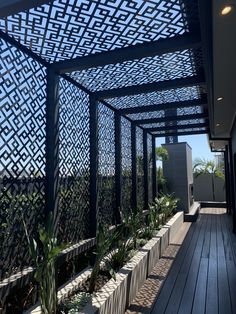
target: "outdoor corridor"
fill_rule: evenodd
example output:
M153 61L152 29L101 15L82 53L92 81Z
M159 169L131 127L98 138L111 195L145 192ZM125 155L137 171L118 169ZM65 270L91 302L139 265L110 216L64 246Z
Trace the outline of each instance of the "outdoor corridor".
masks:
M150 313L154 314L171 313L187 314L191 313L200 314L202 313L213 314L219 313L226 314L236 313L236 236L232 234L231 219L226 213L226 209L216 208L206 208L202 209L197 222L193 223L189 229L187 226L187 234L183 241L182 246L180 241L182 230L180 230L178 239L169 246L142 288L138 295L126 313ZM163 265L171 270L161 268Z

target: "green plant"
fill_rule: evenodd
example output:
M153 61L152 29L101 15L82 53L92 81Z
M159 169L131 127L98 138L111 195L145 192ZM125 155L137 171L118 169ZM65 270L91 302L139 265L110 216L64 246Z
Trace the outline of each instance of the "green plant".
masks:
M32 236L31 238L28 232L27 227L23 219L24 228L29 247L30 255L34 263L36 268L34 277L39 284L39 295L41 306L42 313L47 314L52 314L56 313L57 301L57 295L55 279L55 260L58 255L63 248L63 247L57 245L57 239L55 235L54 221L53 216L51 211L46 220L45 226L40 226L38 231L39 235L39 238L37 242Z
M167 149L161 146L160 147L156 147L156 159L160 161L164 161L168 160L168 153Z
M112 252L109 258L106 263L108 269L112 277L115 278L115 272L117 272L125 263L128 259L130 250L132 249L132 243L131 239L126 240L124 239L123 239L118 240L118 241L116 249Z
M163 170L162 167L158 166L160 167L157 167L157 176L158 192L159 194L164 193L164 192L166 189L166 180L163 174Z
M162 218L162 223L165 223L167 219L175 210L177 206L178 199L173 196L175 195L171 194L161 194L161 196L157 198L155 198L155 206L157 211L161 214Z
M91 301L91 296L90 294L85 292L80 292L82 293L78 293L69 299L64 301L61 306L60 313L65 314L75 314L79 313L79 309L80 311L86 304L90 299Z
M108 252L114 242L118 237L119 233L115 230L116 231L110 231L108 226L101 224L100 224L98 228L97 234L96 237L96 251L94 252L95 256L95 263L94 263L90 279L89 286L89 292L92 293L94 292L96 284L96 281L100 271L101 263L104 260L105 256Z
M217 166L214 161L213 161L199 158L195 159L193 168L194 176L197 177L205 174L209 174L211 177L212 193L213 197L213 201L215 201L215 188L214 177L218 177L219 178L224 179L224 175L223 170L224 167L223 164L221 164Z
M139 236L140 230L143 224L143 218L141 210L138 209L137 211L132 211L128 214L129 213L126 213L125 218L125 225L127 228L131 236L133 241L134 249L138 248L137 247L137 240Z

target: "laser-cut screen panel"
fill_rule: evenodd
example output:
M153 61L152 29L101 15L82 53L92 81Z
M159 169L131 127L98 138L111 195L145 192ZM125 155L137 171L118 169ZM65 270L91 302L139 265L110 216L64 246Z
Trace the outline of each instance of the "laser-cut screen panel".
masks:
M0 121L2 131L0 141L0 253L0 280L16 272L21 270L26 266L31 265L28 246L23 225L23 218L30 236L36 236L38 226L43 220L45 201L45 135L46 122L45 118L46 108L46 69L40 64L27 56L0 38Z
M138 85L180 78L189 77L196 75L199 68L203 66L202 54L200 49L196 50L190 50L177 51L172 53L168 53L158 56L142 58L115 64L110 64L103 66L95 67L80 71L73 72L69 75L79 83L92 91L97 91L123 87L128 86Z
M137 168L137 205L139 209L143 210L144 208L144 160L143 141L143 130L137 127L136 130L136 146L137 154L136 152Z
M122 184L121 188L122 198L122 211L125 212L130 211L132 208L131 195L132 197L132 165L131 144L131 122L130 122L126 119L122 117L121 120L121 149L122 161L121 159L122 165Z
M193 86L189 87L185 87L155 92L138 94L138 95L118 97L114 98L110 98L108 101L113 107L118 109L136 107L141 106L155 105L167 103L172 102L179 102L183 101L199 99L206 94L205 89L199 86Z
M131 1L117 0L113 1L109 0L102 1L98 0L83 0L75 2L71 0L56 0L51 3L39 6L0 20L0 28L42 57L51 62L73 58L95 53L112 50L140 43L154 41L164 38L170 38L184 33L189 31L190 23L199 27L198 16L198 9L194 0L189 1L191 10L187 7L185 1L179 0L145 1L139 0Z
M98 211L97 215L98 223L104 223L108 225L112 225L114 221L114 211L116 203L115 184L115 134L114 115L114 111L110 109L100 102L98 105Z
M90 148L89 107L89 96L84 92L61 77L60 82L59 117L59 164L60 178L59 227L59 240L66 243L70 242L74 243L81 239L86 238L89 228L90 188Z
M153 179L152 179L154 168L153 170L152 153L152 135L148 134L147 135L147 142L148 160L148 192L149 202L152 202L153 200Z

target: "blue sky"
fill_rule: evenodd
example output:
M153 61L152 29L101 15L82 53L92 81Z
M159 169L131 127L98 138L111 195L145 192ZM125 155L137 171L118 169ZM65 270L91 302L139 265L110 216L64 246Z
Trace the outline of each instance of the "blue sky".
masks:
M214 153L211 152L209 147L207 135L205 134L201 135L194 135L184 136L180 136L178 140L180 142L186 142L191 146L192 150L192 156L193 160L196 158L203 158L209 160L213 160L214 158ZM159 146L165 143L165 138L157 138L156 141L156 145Z

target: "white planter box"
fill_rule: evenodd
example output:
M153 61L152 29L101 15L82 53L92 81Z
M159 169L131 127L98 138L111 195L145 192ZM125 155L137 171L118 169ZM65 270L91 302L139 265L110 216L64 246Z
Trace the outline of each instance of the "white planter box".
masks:
M116 280L112 279L107 282L92 298L92 300L78 313L87 314L123 314L125 310L135 297L160 257L173 239L183 223L183 212L177 212L169 221L145 246L141 248L138 252L116 275ZM60 299L64 299L61 293L64 290L67 296L69 292L68 287L71 286L75 287L69 281L67 284L60 288ZM41 313L39 305L36 310L34 305L34 307L26 313L37 314ZM76 278L76 286L78 286L78 278ZM84 275L82 280L85 280Z

